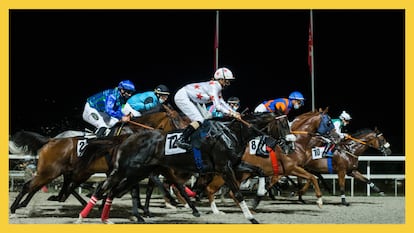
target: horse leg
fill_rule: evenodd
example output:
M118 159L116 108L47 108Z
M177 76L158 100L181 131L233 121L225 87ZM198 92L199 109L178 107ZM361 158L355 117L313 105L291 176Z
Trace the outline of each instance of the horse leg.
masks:
M140 196L140 192L139 183L137 183L132 187L131 191L132 205L132 217L130 218L132 221L139 222L144 222L138 211L138 209L143 209L144 211L144 217L145 215L149 216L149 212L148 214L147 211L145 211L143 206L141 205Z
M232 192L233 192L236 199L239 203L239 205L246 219L248 219L251 223L256 224L260 223L254 218L254 217L250 211L239 188L237 184L237 180L231 165L230 161L225 165L224 170L223 177L226 183Z
M345 172L344 170L340 170L339 172L338 170L338 183L340 188L341 198L341 204L347 206L351 205L346 201L345 190Z
M257 207L263 198L264 195L261 195L258 190L257 194L253 200L252 209L255 210L257 209ZM272 176L271 179L270 183L266 188L267 192L270 193L270 189L276 184L279 179L279 177L277 174L276 176Z
M310 183L312 183L314 187L315 191L315 195L317 199L316 204L317 202L318 207L321 208L323 204L322 198L322 194L317 180L314 175L308 172L303 168L296 165L292 171L292 174L298 177L298 182L299 184L299 179L302 178L307 179L307 181L300 191L299 190L299 195L303 196L302 195L306 192L309 187Z
M200 213L199 212L196 208L194 204L190 199L187 194L184 188L184 186L183 184L179 184L174 182L175 185L179 191L182 197L184 197L185 200L192 210L193 212L192 211L193 216L198 217L200 217Z
M22 207L26 207L34 195L40 188L49 183L57 176L52 177L41 175L36 175L30 180L25 183L23 187L26 191L22 193L28 193L28 194L24 200L20 203L16 203L16 205L12 205L14 208L14 210ZM23 196L22 194L21 199Z
M383 196L385 195L383 191L370 180L368 179L364 176L357 170L352 170L352 172L347 175L349 175L369 185L371 189L372 189L380 195Z
M65 199L66 201L66 198L65 197L63 201L64 194L65 193L67 193L70 177L69 179L69 174L63 174L63 183L61 188L58 194L59 195L51 195L47 200L51 201L55 201L64 202Z
M88 216L90 212L96 204L99 199L103 199L103 195L108 188L111 184L111 177L108 177L105 181L105 182L99 184L96 188L94 192L89 200L87 204L82 210L79 214L78 219L73 223L78 224L82 223L83 219L87 217Z
M30 186L31 180L29 180L23 185L22 189L16 197L14 201L10 207L10 210L11 214L15 214L16 209L17 209L23 206L20 203L23 198L30 190ZM38 190L41 188L37 189Z
M303 186L302 179L302 178L298 176L297 179L297 184L296 189L297 187L296 195L294 191L293 193L292 191L291 196L297 195L298 196L298 200L303 203L305 203L305 202L302 198L302 194L307 190L309 186L309 182L308 182L304 185Z
M225 182L221 176L216 175L213 178L208 184L205 188L205 192L208 198L213 214L224 214L224 212L220 211L217 207L215 201L215 193L223 186Z

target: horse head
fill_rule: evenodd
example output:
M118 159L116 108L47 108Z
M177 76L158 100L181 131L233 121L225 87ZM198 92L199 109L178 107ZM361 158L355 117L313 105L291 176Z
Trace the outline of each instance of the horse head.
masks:
M300 135L316 134L328 137L336 143L340 142L340 136L337 134L333 124L331 118L327 113L328 107L323 110L315 111L311 111L300 115L293 120L291 127L292 131L297 133ZM309 136L305 138L310 139Z
M375 149L379 151L386 156L391 154L392 152L390 148L390 144L387 141L382 133L376 128L374 130L370 129L363 129L359 130L351 136L347 136L347 140L343 141L343 143L347 149L351 151L351 153L358 155L363 153L367 148L371 148Z
M383 133L378 130L376 126L374 130L376 134L376 136L375 136L377 140L376 143L373 144L373 147L378 149L380 151L386 156L391 154L392 152L392 150L390 148L390 143L388 143L383 134Z

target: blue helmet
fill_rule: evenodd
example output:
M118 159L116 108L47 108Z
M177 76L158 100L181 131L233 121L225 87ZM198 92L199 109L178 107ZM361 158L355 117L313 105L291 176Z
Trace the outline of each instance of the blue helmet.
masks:
M291 93L288 98L294 100L299 100L304 101L305 99L301 93L297 91L295 91Z
M299 107L304 105L304 101L305 99L301 93L297 91L292 92L289 96L289 99L292 100L299 100L300 102L300 104L296 106L295 105L295 109L299 108Z
M135 87L133 83L129 80L123 80L125 81L121 81L118 86L118 88L133 92L135 92Z

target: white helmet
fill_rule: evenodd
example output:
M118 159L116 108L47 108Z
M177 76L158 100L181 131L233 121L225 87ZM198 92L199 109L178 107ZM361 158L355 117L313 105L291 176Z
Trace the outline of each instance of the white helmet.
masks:
M340 114L339 118L343 120L350 121L352 119L350 115L351 114L349 114L345 111L344 111Z
M225 67L217 69L215 73L214 74L214 79L217 80L221 79L230 80L234 80L235 78L232 73L228 68L223 68Z

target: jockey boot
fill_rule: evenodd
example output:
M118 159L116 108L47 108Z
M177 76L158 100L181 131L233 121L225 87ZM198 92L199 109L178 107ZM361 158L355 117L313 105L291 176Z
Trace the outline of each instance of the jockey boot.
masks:
M325 157L331 157L332 155L333 146L332 143L327 143L327 144L324 149L322 156Z
M191 122L184 130L182 134L178 140L177 138L176 145L177 146L183 149L189 150L191 149L191 145L189 141L189 138L200 125L200 122L197 121Z

